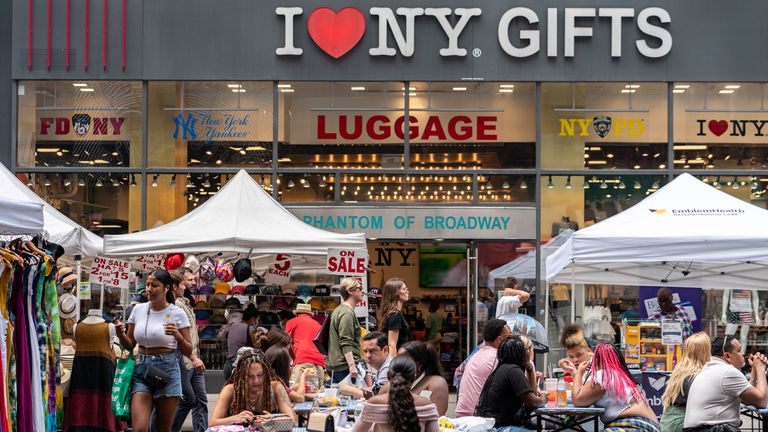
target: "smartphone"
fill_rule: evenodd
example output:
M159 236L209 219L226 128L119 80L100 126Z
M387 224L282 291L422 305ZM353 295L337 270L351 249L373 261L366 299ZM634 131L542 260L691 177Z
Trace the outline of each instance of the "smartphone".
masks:
M366 400L372 397L373 397L374 393L369 389L365 389L364 387L363 392L363 396Z

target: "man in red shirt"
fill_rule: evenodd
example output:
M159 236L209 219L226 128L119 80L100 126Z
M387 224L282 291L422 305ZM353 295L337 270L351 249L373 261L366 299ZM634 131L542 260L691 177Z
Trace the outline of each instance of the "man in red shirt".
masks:
M325 362L325 356L319 352L314 344L313 340L321 328L320 324L312 318L312 309L310 304L299 303L293 312L296 316L295 318L288 320L285 326L285 331L290 335L293 340L293 347L295 355L295 365L292 371L291 377L291 381L298 382L303 369L314 368L317 374L319 387L322 387L323 379L325 372L324 368Z

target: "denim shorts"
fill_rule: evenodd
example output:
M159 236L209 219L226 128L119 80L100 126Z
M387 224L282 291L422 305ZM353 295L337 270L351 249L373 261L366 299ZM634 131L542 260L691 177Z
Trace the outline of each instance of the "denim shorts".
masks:
M139 354L137 357L132 378L132 394L140 392L152 394L154 398L165 397L182 397L182 392L179 362L179 357L177 352L155 355L156 356ZM143 376L147 368L151 364L165 372L169 375L169 379L164 388L153 390L144 380Z

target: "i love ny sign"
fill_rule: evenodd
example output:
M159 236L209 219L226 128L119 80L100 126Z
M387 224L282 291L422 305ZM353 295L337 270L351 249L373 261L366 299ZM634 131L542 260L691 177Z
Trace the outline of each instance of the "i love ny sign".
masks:
M540 18L536 12L527 7L512 7L502 14L494 35L504 52L511 57L523 58L535 55L542 50L541 33L546 32L546 56L551 57L574 57L577 38L592 38L598 20L609 21L611 30L605 35L611 39L610 57L622 57L622 30L625 23L633 21L642 36L634 41L637 52L647 58L665 57L672 49L672 36L668 28L672 18L664 8L650 7L638 10L630 7L574 8L547 8L546 20L540 23ZM399 7L395 9L386 7L371 7L368 11L372 19L377 20L377 46L369 48L369 55L374 56L413 56L415 49L415 25L427 16L438 22L447 41L447 47L439 49L440 56L467 56L469 50L459 46L459 38L472 19L482 15L482 8L439 8ZM318 48L336 60L357 47L365 33L367 20L362 10L349 6L336 10L326 7L318 7L310 13L306 22L307 31ZM295 28L304 12L302 7L277 7L274 12L284 20L283 46L276 49L277 56L301 56L304 49L295 45ZM514 38L509 34L512 23L521 24L527 29L518 30ZM563 22L562 49L558 37L558 26ZM391 33L397 48L388 45L388 37ZM474 48L471 55L478 57L482 54L480 49Z

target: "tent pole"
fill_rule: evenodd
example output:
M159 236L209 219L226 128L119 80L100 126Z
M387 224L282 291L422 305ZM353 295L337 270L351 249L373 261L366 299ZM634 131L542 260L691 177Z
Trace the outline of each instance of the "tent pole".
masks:
M76 322L80 320L80 304L81 300L80 295L81 271L81 258L80 254L75 256L76 264L76 284L75 288L76 306L75 312Z
M570 318L572 323L575 322L575 268L573 262L571 264L571 316Z
M549 339L549 332L548 334L550 315L549 316L550 311L549 309L550 305L550 294L549 289L550 291L549 283L545 281L545 307L544 324L545 334ZM548 353L544 353L544 366L546 369L548 362Z

